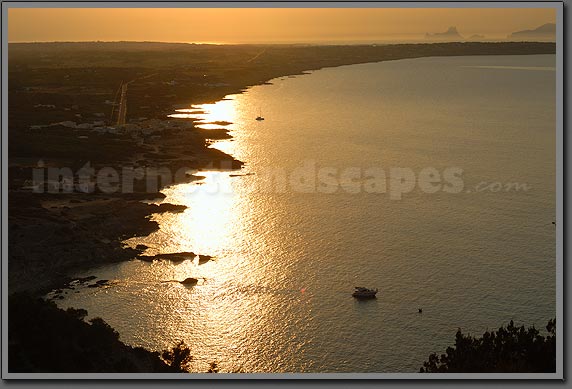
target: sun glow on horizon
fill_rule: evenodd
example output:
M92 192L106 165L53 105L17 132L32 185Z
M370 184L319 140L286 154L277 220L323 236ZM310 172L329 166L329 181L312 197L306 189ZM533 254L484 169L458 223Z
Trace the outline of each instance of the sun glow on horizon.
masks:
M8 42L97 41L137 41L224 44L257 43L294 43L373 42L424 40L426 33L442 32L455 25L463 36L484 35L488 38L503 38L515 31L535 28L546 23L556 23L556 8L547 4L546 8L337 8L126 8L8 8Z

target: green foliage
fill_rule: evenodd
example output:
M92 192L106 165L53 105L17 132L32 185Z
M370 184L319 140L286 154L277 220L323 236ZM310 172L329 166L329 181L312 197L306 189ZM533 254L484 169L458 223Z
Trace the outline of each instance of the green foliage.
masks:
M556 319L549 321L546 327L548 335L544 338L534 326L527 329L523 326L518 327L511 321L506 328L501 326L498 331L486 332L479 339L468 335L464 335L458 330L454 347L448 347L445 354L439 356L434 353L426 360L419 372L426 373L529 373L556 372Z

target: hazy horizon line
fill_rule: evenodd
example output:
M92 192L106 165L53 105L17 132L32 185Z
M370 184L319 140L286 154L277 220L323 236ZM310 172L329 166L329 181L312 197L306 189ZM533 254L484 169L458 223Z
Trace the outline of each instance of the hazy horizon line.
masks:
M73 40L19 41L8 41L7 44L47 44L70 43L139 43L162 44L195 45L225 46L266 45L341 45L368 45L407 44L423 44L446 43L483 43L536 42L555 43L555 40L513 40L506 38L487 38L475 40L468 39L452 40L437 40L423 39L400 40L342 41L272 41L250 42L198 42L139 40Z

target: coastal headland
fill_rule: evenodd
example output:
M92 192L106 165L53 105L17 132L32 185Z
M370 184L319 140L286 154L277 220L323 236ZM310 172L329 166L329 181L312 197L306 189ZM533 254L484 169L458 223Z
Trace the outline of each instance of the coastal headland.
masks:
M184 174L150 187L142 180L135 180L129 191L77 190L78 172L87 167L95 169L166 169L173 172L183 169L240 169L244 163L210 146L213 141L230 138L224 122L214 123L218 128L206 130L198 127L189 119L168 118L177 109L213 102L278 77L298 75L325 67L434 56L555 54L555 44L546 42L452 43L336 46L288 45L206 45L139 42L73 42L67 43L12 43L8 50L8 174L9 293L15 314L26 310L16 310L20 303L47 315L55 314L22 297L21 292L37 297L68 284L78 272L94 268L105 263L125 261L144 255L145 247L126 247L123 242L128 238L147 235L158 228L157 223L149 219L152 214L163 212L180 212L185 208L169 204L153 205L149 201L164 197L160 191L165 185L197 179L189 174ZM50 190L47 176L41 191L31 187L30 183L39 167L67 169L72 172L73 190ZM128 83L125 125L117 126L118 92Z

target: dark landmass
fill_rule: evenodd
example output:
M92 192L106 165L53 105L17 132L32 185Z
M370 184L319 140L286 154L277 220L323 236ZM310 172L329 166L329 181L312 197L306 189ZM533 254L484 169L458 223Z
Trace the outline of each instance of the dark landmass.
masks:
M150 262L154 260L169 260L173 262L182 262L186 260L194 260L197 254L190 252L179 252L177 253L165 253L154 255L140 255L138 258L144 261Z
M426 39L437 41L446 41L451 42L462 41L465 39L460 34L455 26L451 26L447 30L443 32L431 33L426 33Z
M10 234L9 251L10 271L8 276L11 293L24 291L41 294L70 280L78 269L88 269L98 265L133 259L142 251L123 247L122 240L137 236L145 236L156 230L158 226L156 222L146 219L151 213L179 211L185 207L170 204L152 205L141 202L139 194L110 196L103 194L40 194L22 192L10 197L9 208L10 217L9 230Z
M230 137L226 129L202 130L187 119L167 118L178 108L215 101L280 76L293 76L324 67L432 56L554 54L554 43L454 43L346 46L263 45L221 46L153 43L74 43L8 44L9 195L8 214L10 371L80 372L85 371L163 371L156 354L122 345L111 329L99 322L86 324L78 312L64 312L47 302L34 299L53 289L66 287L76 273L107 263L123 261L144 255L145 247L124 248L125 238L149 235L158 225L148 218L152 213L181 211L182 207L167 204L153 205L141 201L162 199L161 188L169 184L197 179L187 173L158 181L152 188L144 180L136 180L130 190L111 191L80 189L78 172L85 167L123 169L166 169L171 172L207 169L240 169L243 164L225 153L209 147L212 141ZM36 167L68 168L72 170L74 190L69 193L33 193L28 187ZM127 97L127 123L119 132L114 127L114 103L121 82L129 82ZM168 354L180 362L187 351ZM25 292L34 297L24 297L18 292ZM206 262L210 257L204 256L198 261Z
M454 347L448 347L445 353L440 356L432 353L419 371L422 373L556 373L556 319L549 321L546 327L547 336L542 336L534 326L527 329L523 326L517 328L512 321L505 327L501 327L496 331L486 332L480 338L462 334L461 329L457 332Z
M186 372L186 370L166 362L158 352L151 352L139 347L130 347L119 341L119 334L100 318L92 319L89 323L83 320L87 314L86 310L69 308L66 312L57 308L55 304L25 295L13 294L9 300L9 364L8 368L11 373L107 373L112 372L135 373L151 372L160 373Z
M518 31L513 33L508 36L508 39L517 40L531 40L554 41L556 38L556 24L552 23L547 23L534 29Z
M204 124L213 124L222 126L226 126L232 124L231 122L225 121L212 121L214 122L209 122Z

